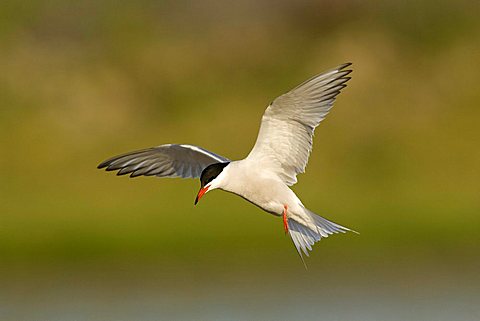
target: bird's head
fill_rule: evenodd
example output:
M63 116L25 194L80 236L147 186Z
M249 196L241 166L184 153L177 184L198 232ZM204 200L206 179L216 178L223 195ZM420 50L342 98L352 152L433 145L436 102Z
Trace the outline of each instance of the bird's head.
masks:
M228 162L221 163L215 163L208 166L203 170L201 174L200 179L201 186L199 191L195 200L195 206L203 195L207 193L208 191L213 190L220 187L221 179L219 176L222 172L225 167L230 163Z

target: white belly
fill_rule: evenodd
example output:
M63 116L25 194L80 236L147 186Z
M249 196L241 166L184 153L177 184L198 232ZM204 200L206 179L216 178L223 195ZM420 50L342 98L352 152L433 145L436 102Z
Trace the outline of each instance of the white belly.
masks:
M226 184L220 188L224 190L238 195L266 211L275 215L282 215L285 204L290 209L294 209L301 205L301 202L291 189L279 179L261 170L251 166L246 166L240 162L232 162L229 167L227 175L229 176L228 184Z

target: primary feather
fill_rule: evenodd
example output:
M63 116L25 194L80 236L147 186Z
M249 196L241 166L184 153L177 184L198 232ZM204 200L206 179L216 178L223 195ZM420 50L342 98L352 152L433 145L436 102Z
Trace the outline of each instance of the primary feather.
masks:
M214 163L223 162L230 162L227 158L216 154L200 147L191 145L167 144L159 146L132 152L113 157L101 163L98 167L99 169L104 168L108 171L118 170L117 175L121 175L130 174L131 177L144 176L172 177L193 178L198 178L206 167Z
M325 117L332 107L336 97L345 86L349 79L348 75L352 70L344 69L351 65L347 63L309 79L292 90L276 98L267 108L263 116L257 140L248 158L256 161L277 175L289 186L297 182L297 174L304 173L312 147L314 130Z

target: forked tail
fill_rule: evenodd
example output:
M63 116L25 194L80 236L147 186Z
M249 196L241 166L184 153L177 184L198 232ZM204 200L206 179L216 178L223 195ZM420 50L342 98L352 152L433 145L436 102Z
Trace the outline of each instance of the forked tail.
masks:
M332 222L306 209L305 208L306 213L311 217L311 221L313 222L312 227L308 227L296 221L292 218L288 218L288 229L292 240L303 262L302 250L306 256L310 256L308 251L312 251L312 246L323 238L325 238L332 234L343 233L349 231L359 234L357 232Z

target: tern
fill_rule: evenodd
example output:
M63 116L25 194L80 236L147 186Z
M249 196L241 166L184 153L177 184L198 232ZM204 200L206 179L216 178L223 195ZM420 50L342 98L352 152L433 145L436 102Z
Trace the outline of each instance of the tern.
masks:
M131 152L110 158L98 165L99 170L105 167L107 171L118 171L117 175L131 174L129 177L146 176L193 178L200 178L200 188L195 200L195 205L208 192L219 189L236 194L267 212L283 218L284 233L289 234L302 260L302 252L308 257L314 243L333 234L355 231L330 221L307 209L290 187L297 182L297 175L304 172L312 149L314 130L330 111L338 94L345 87L352 69L347 69L352 63L346 63L315 76L273 100L264 113L255 145L246 158L234 161L197 146L182 144L167 144Z

